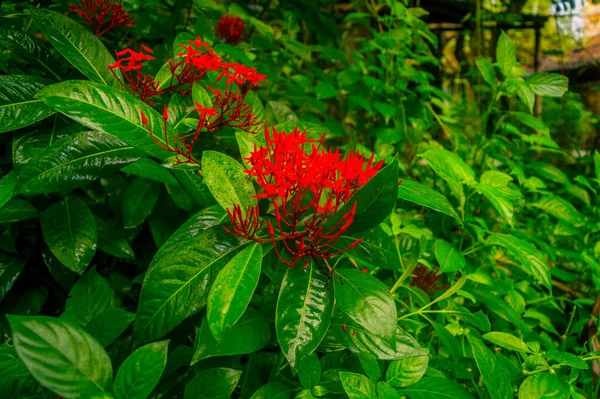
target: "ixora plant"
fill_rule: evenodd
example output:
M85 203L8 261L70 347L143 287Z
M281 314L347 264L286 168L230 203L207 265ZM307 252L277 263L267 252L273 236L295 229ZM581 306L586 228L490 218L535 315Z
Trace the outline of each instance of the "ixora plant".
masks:
M97 0L58 5L54 10L8 2L8 26L0 28L1 55L8 73L0 76L0 134L5 146L0 184L0 398L227 398L474 399L587 398L598 392L600 345L597 335L600 241L600 155L596 153L576 159L558 146L544 122L532 115L535 97L562 97L567 90L567 79L554 73L525 76L508 35L501 34L494 63L484 57L476 61L480 110L473 115L432 85L432 76L424 71L436 63L430 49L433 39L422 19L423 11L397 2L371 2L361 11L339 18L305 2L288 2L290 8L197 1L131 6L135 1ZM363 50L343 56L359 40L364 40ZM306 7L318 21L297 19ZM358 26L362 38L352 37Z

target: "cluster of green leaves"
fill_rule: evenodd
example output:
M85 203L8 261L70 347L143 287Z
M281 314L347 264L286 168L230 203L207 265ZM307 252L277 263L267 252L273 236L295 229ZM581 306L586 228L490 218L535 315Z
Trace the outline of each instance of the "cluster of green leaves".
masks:
M339 8L335 1L250 2L244 6L207 1L123 1L137 20L136 36L96 38L84 25L64 14L68 1L49 7L24 7L26 2L5 2L0 10L0 139L5 145L0 183L0 329L0 397L15 398L221 398L341 398L360 399L581 398L593 396L593 363L598 359L593 298L600 286L599 154L573 153L554 142L554 130L532 114L536 96L559 98L567 91L567 79L557 74L525 75L508 35L501 34L494 60L478 59L479 109L470 113L435 85L431 70L441 64L432 51L437 40L424 23L425 10L389 0ZM195 159L201 159L202 172L174 166L170 154L158 148L138 116L143 110L151 130L162 138L162 115L121 89L106 66L114 61L110 50L154 42L156 80L167 81L165 60L178 52L179 43L198 35L212 43L219 56L256 67L267 75L268 83L247 97L255 113L269 125L286 131L298 125L316 139L327 130L328 143L346 150L357 148L387 162L385 167L357 193L340 214L357 202L355 222L337 244L340 250L361 237L361 244L332 260L333 274L321 265L287 268L269 243L260 244L227 234L227 208L256 204L256 184L243 170L247 154L264 138L227 128L202 136ZM170 97L168 129L184 134L193 129L193 101L208 102L201 84L196 84L191 97ZM235 46L219 42L213 26L225 11L241 16L247 26L247 39Z

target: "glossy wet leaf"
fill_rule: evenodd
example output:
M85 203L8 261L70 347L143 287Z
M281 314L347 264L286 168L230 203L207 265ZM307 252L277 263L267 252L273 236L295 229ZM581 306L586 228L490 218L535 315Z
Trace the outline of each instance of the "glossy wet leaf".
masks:
M38 217L38 212L36 208L27 201L17 198L15 198L7 202L0 210L0 223L10 223L22 221L32 219Z
M42 233L45 241L52 252L65 266L78 274L82 274L90 263L95 254L97 246L97 230L94 217L85 203L79 197L68 197L63 200L55 203L42 212L40 217Z
M385 166L349 199L326 224L324 228L326 231L334 226L356 205L355 214L352 225L345 232L345 234L353 234L369 230L379 225L391 212L396 202L398 181L398 172L399 174L397 159L394 158L391 163Z
M0 77L0 133L7 132L25 127L31 125L48 117L56 112L41 101L33 97L43 88L53 82L39 77L20 75L5 75Z
M211 273L217 272L244 244L241 240L226 233L219 225L227 216L220 207L210 207L196 214L185 223L163 244L154 257L145 275L134 325L134 333L140 341L146 342L160 338L173 329L187 317L199 311L206 303L211 281Z
M291 365L295 367L301 359L311 354L320 344L328 330L334 303L334 296L330 282L316 267L312 265L306 268L298 267L288 269L282 282L277 303L275 326L278 340L283 352Z
M234 204L240 205L244 213L249 206L255 205L257 200L253 198L255 193L250 176L244 172L244 168L234 159L224 154L214 151L205 151L202 156L202 160L204 180L217 202L225 209L233 209Z
M133 228L139 226L149 217L157 203L160 192L160 184L152 180L138 177L132 181L125 192L122 203L123 223L125 228Z
M114 392L116 399L144 399L148 397L158 383L161 376L166 365L167 357L168 341L162 341L145 345L138 349L127 357L119 369L115 377L114 384Z
M96 36L86 28L65 15L43 8L31 8L30 12L36 25L51 43L71 64L92 81L111 86L117 86L118 82L107 67L115 62L111 54Z
M398 198L432 209L452 217L460 223L462 223L458 214L454 208L444 196L427 186L416 182L415 181L403 179L401 184L398 187Z
M184 399L229 399L241 375L241 371L227 368L211 368L201 372L188 382L185 388Z
M211 288L207 305L207 318L211 332L217 341L221 341L223 334L231 329L244 313L253 295L259 280L263 253L261 244L253 243L237 254L218 274Z
M335 290L336 308L356 324L375 335L388 338L392 337L396 327L396 307L394 301L387 288L382 282L369 274L355 269L338 269L334 280Z
M13 334L13 341L19 356L31 373L41 385L66 398L83 397L106 397L112 389L112 368L110 359L100 344L90 335L83 330L68 323L63 322L55 318L44 316L8 316Z
M38 65L42 68L52 77L59 80L61 75L59 67L60 65L51 55L41 42L24 32L8 28L0 28L0 46L7 49L21 57L33 63Z
M6 253L0 253L0 302L1 302L13 286L21 273L25 265L25 259L21 257L13 256Z
M400 360L393 361L389 366L386 373L386 382L391 385L397 387L404 387L412 385L421 379L426 371L429 363L429 358L426 354L422 356L410 357Z
M33 156L20 170L17 180L17 189L24 193L31 194L37 194L68 191L100 178L104 174L116 170L141 158L142 153L116 137L105 133L90 131L76 134L59 141Z
M271 331L269 324L265 318L261 316L255 311L248 309L236 324L228 331L224 333L220 342L217 342L210 331L207 320L203 319L201 326L197 329L192 364L204 359L217 356L227 356L247 354L255 352L265 347L269 342L271 335Z
M48 86L35 96L51 107L72 119L93 130L101 131L115 136L130 145L161 160L170 157L171 153L160 148L152 138L141 121L141 110L145 114L148 120L148 124L156 139L164 145L163 134L163 120L160 114L142 101L122 91L97 83L87 81L73 80Z

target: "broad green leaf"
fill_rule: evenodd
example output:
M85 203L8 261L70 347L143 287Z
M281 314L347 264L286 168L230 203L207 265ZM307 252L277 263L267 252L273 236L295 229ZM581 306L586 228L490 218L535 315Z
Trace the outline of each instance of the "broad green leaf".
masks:
M187 383L184 393L184 399L229 399L237 384L242 372L237 370L225 368L213 368L202 371Z
M397 390L386 383L382 381L381 381L377 383L377 385L378 399L402 399L401 395L400 394Z
M487 82L490 86L495 87L496 83L496 75L492 63L488 59L484 58L476 59L476 66L483 78L485 82Z
M487 242L488 245L497 245L506 248L512 256L516 258L523 267L524 271L538 279L550 290L552 286L549 266L541 252L540 252L528 242L510 235L497 233L490 236Z
M451 358L457 359L461 357L462 353L457 340L449 331L445 326L437 323L432 320L428 319L428 320L432 325L438 338L444 346L446 350L450 355Z
M549 135L550 133L549 127L541 120L529 114L521 112L513 111L509 114L520 122L534 130L545 135Z
M128 187L123 197L122 205L123 223L125 228L133 228L139 226L149 217L157 203L160 192L160 184L152 180L139 177L134 179Z
M530 113L533 113L533 108L535 104L535 94L531 88L524 82L519 82L517 90L517 95Z
M473 355L483 379L485 385L492 399L510 399L513 397L512 392L512 388L508 374L501 364L494 356L490 350L478 339L470 336L467 336L472 347Z
M358 245L348 250L344 253L346 255L371 265L374 268L379 268L391 270L399 270L401 266L398 254L393 252L389 249L385 248L376 242L373 242L363 239ZM342 235L333 247L335 251L340 251L345 249L354 243L357 239L353 237Z
M385 166L349 199L325 225L324 232L336 225L347 213L351 211L356 204L355 214L352 225L344 233L349 235L369 230L379 225L392 211L396 202L398 190L398 162L395 157L389 165Z
M192 198L198 207L205 208L217 204L205 181L199 173L193 171L183 170L178 170L173 172L183 188Z
M161 183L174 185L179 184L177 180L169 170L156 162L148 158L142 158L120 169L121 172L128 174L142 177L156 181Z
M568 91L568 78L562 74L554 73L536 73L526 78L525 82L535 94L550 97L561 97Z
M85 326L86 331L93 335L102 346L106 348L109 345L123 333L131 324L135 318L135 314L131 313L119 308L107 309L94 315Z
M167 350L169 341L162 341L145 345L128 356L120 367L115 377L114 386L114 392L116 399L144 399L148 397L159 381L167 362Z
M397 387L404 387L412 385L421 379L427 369L429 361L429 357L426 355L421 356L411 357L400 360L393 361L389 366L386 373L386 382L390 385Z
M248 309L236 324L228 331L223 334L221 342L217 342L210 331L207 320L204 319L199 329L197 329L197 336L194 345L194 352L192 360L192 364L204 359L217 356L228 356L246 354L258 351L267 345L271 336L271 331L268 322L261 316L253 310Z
M400 389L400 394L407 395L411 399L473 399L475 398L466 388L454 381L441 377L427 376L422 378L419 382L408 387Z
M27 201L20 199L16 198L7 202L0 210L0 223L9 223L21 221L36 218L38 215L36 208Z
M14 346L7 343L0 345L0 369L2 372L0 375L0 384L5 381L10 381L22 378L29 377L30 373L24 363L19 358Z
M299 267L288 268L281 286L277 303L275 326L278 340L282 350L292 367L296 367L299 361L308 356L319 346L329 328L334 302L334 297L330 283L315 265L311 264L308 268Z
M474 313L471 312L467 309L461 306L457 306L454 310L455 314L461 319L480 330L488 333L491 329L490 321L487 315L480 310Z
M463 269L466 265L466 260L462 254L454 248L451 244L444 240L436 240L435 245L435 255L437 260L440 267L439 273L450 272L455 272Z
M98 249L110 255L117 257L128 259L135 259L135 254L128 241L123 236L121 231L115 228L99 217L95 217L98 234Z
M533 162L528 165L534 172L543 178L553 181L562 185L568 186L570 184L570 180L566 173L557 167L553 165L548 163L537 162Z
M315 386L319 383L321 375L321 364L317 355L314 353L309 356L301 360L298 365L298 377L302 385L305 389L309 389Z
M34 96L43 88L53 82L39 77L21 75L5 75L0 77L0 133L6 132L22 128L33 124L46 118L56 112Z
M65 312L73 314L78 322L85 326L95 317L106 311L115 307L116 297L115 293L106 280L93 268L81 276L69 292L69 298L66 303Z
M462 223L458 214L454 208L445 197L434 190L426 186L411 180L402 180L402 182L398 188L398 198L423 206L424 206L452 217L460 223Z
M503 30L500 35L496 49L496 59L500 68L502 72L505 76L512 76L512 72L513 68L517 63L516 55L516 51L510 38Z
M576 227L582 225L585 221L584 216L568 201L556 195L543 196L540 200L530 205L542 210L559 220L570 224Z
M250 399L290 399L291 395L296 389L290 387L283 383L278 381L271 381L260 388L254 393Z
M507 349L524 353L527 353L531 352L525 342L511 334L506 333L502 332L490 332L483 335L483 338L487 340L500 347Z
M224 332L228 332L244 313L253 295L259 280L263 253L261 244L254 243L237 254L218 274L211 288L207 305L207 318L210 329L217 341L221 341Z
M249 206L254 206L257 200L253 198L255 193L251 178L248 174L244 173L244 168L234 159L224 154L214 151L204 151L202 158L202 164L204 180L217 202L225 209L232 209L235 204L240 205L244 213Z
M97 229L94 217L85 203L79 197L68 197L63 200L52 205L42 212L40 217L42 233L45 241L52 252L66 267L79 274L83 273L87 268L95 254L97 245Z
M0 180L0 209L12 198L15 193L16 179L16 175L14 171L10 171L10 172L4 175Z
M105 133L91 131L76 134L59 141L33 156L21 169L17 177L17 191L28 194L41 194L68 191L97 179L101 177L103 173L120 168L137 160L142 156L141 152L135 149L116 137Z
M462 192L462 184L472 182L474 179L474 172L458 155L442 148L431 146L422 156L428 163L434 171L437 174L448 183L454 194L458 197L460 197Z
M362 367L368 377L374 381L378 381L381 377L381 368L377 360L376 356L370 353L364 352L366 353L361 353L357 354Z
M13 341L19 356L36 380L42 385L65 398L102 397L109 397L112 384L112 367L110 359L100 344L91 336L81 329L52 317L40 316L7 316L13 333Z
M150 135L148 131L141 121L142 110L148 119L148 126L153 133L157 141L164 145L163 119L159 113L142 101L126 93L95 82L72 80L48 86L40 91L36 97L52 108L63 113L70 118L93 130L101 131L115 136L138 149L161 160L171 157L171 153L160 148ZM172 133L171 127L168 132Z
M556 350L549 350L545 355L552 360L561 364L565 364L569 366L577 369L586 370L589 368L587 364L584 360L577 356L567 352L563 352Z
M340 372L340 378L345 391L350 399L377 399L376 388L375 383L370 380L364 375L347 372Z
M14 257L4 252L0 252L0 303L11 289L25 266L25 259L21 257Z
M219 207L210 207L199 212L184 224L163 244L154 257L146 273L142 287L134 328L134 332L139 341L146 342L160 338L173 329L186 318L199 311L206 304L211 280L211 273L215 273L222 266L244 245L243 241L226 233L219 224L226 218L225 212Z
M52 57L43 44L24 32L8 28L0 28L0 47L4 47L13 53L35 64L37 64L51 74L55 79L60 80L61 73L59 67L61 66Z
M514 209L513 202L521 198L521 193L517 190L508 187L508 183L512 180L512 177L502 172L494 171L487 171L482 174L480 181L476 186L476 190L488 199L499 214L506 219L508 223L512 226L512 221Z
M392 337L396 327L396 308L395 303L387 288L381 281L369 274L353 269L338 269L334 280L335 286L335 292L336 308L357 324L368 331L382 338L388 338Z
M409 335L403 330L396 326L394 337L387 339L383 339L369 332L360 326L351 324L350 323L332 323L330 331L335 340L354 353L363 353L368 352L383 360L399 360L412 357L422 356L426 356L427 352Z
M526 378L520 386L518 396L519 399L567 399L570 395L570 391L568 383L566 381L562 381L557 375L546 373L537 373Z
M92 81L111 86L117 86L118 82L107 67L115 62L113 57L99 39L89 30L65 15L43 8L31 8L30 12L36 25L56 49L74 66L84 75Z

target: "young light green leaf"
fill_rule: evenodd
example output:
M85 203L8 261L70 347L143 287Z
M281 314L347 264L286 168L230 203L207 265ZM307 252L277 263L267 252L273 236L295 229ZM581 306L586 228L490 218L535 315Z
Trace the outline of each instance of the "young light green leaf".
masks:
M506 333L502 332L490 332L483 335L483 338L487 340L500 347L507 349L524 353L529 353L531 352L526 343L520 339L511 334Z
M536 73L526 78L525 82L534 93L538 95L550 97L562 97L568 90L568 78L562 74L554 73Z
M424 206L452 217L462 224L460 217L454 208L446 198L434 190L426 186L411 180L404 179L398 188L398 198L414 203L418 205Z
M263 253L261 244L255 242L237 254L218 274L209 294L207 306L207 318L210 329L217 341L221 341L224 332L229 331L244 313L253 295L259 280Z
M114 383L114 392L116 399L143 399L147 398L158 383L163 372L167 361L167 350L169 341L162 341L145 345L128 356L120 367L116 375Z
M19 356L31 373L41 385L66 398L91 397L109 397L112 385L112 367L110 359L100 344L90 335L81 329L52 317L40 316L7 316L13 333L13 341Z
M426 355L422 356L410 357L400 360L394 361L390 364L386 373L386 383L395 387L404 387L412 385L421 379L427 369L429 362L429 356Z
M52 205L41 213L41 228L44 239L53 254L67 267L78 274L82 274L90 263L95 254L97 245L97 229L94 217L85 203L79 197L68 197L63 200Z
M363 375L347 372L340 372L340 378L345 391L350 399L377 399L376 388L376 384Z
M486 82L495 89L496 81L496 75L492 63L488 59L484 58L476 59L476 64L477 68L480 72L485 82Z
M435 245L435 255L439 265L440 265L439 273L450 272L455 272L463 269L466 265L466 260L462 254L457 250L451 244L444 240L436 240Z
M502 72L505 76L512 76L512 72L513 68L517 63L516 55L516 51L510 38L503 30L500 36L498 42L496 50L496 59L500 68Z
M475 176L473 170L461 159L459 155L438 147L431 146L422 156L433 170L437 174L448 183L455 196L460 197L462 192L462 184L472 182Z

